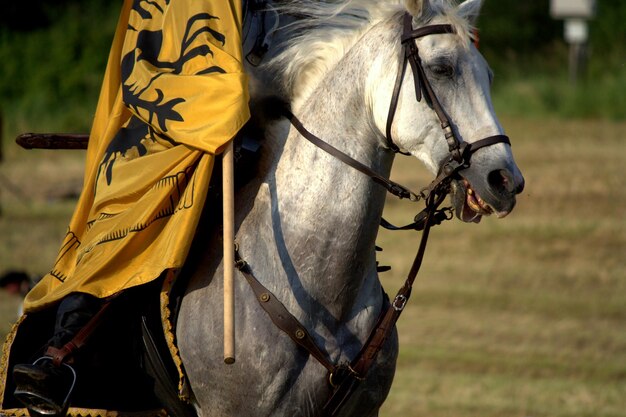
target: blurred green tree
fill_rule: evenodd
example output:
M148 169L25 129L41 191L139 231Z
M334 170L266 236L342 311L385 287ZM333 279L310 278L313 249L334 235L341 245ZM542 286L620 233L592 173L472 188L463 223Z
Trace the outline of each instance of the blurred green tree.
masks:
M122 1L98 0L59 0L52 3L45 0L32 0L27 2L11 1L4 5L0 18L0 106L6 114L6 129L11 130L10 134L32 129L85 131L89 128L117 19ZM548 103L540 111L555 109L560 93L552 87L554 83L549 77L560 80L567 71L567 47L563 39L563 23L549 16L549 0L485 0L478 26L480 30L481 50L497 73L496 90L503 91L507 80L514 81L536 79L543 85L543 91L534 94L533 99ZM582 114L592 107L599 114L614 114L622 105L623 100L618 93L626 88L626 0L597 0L597 17L590 22L590 44L589 79L595 80L595 86L570 99L568 104L572 109L589 101L588 96L593 95L597 98L588 108L572 112ZM517 92L512 91L516 101L524 100ZM535 101L525 108L536 108ZM500 101L512 102L511 96Z

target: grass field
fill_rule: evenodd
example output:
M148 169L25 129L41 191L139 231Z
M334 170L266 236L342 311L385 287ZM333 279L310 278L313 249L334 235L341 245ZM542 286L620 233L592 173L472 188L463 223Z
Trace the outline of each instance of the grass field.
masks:
M401 350L395 382L380 417L562 417L626 417L626 195L621 170L626 164L626 122L526 120L504 119L517 160L528 182L515 210L506 220L486 219L479 225L449 222L432 230L426 258L409 304L399 322ZM60 198L80 187L81 154L60 152L22 151L6 146L4 164L0 167L3 215L0 219L0 269L21 268L43 273L51 265L75 201ZM388 293L396 293L410 265L420 235L409 232L380 232L381 262L394 268L381 276ZM409 158L399 158L394 169L394 179L415 189L428 183L428 176ZM408 222L421 207L391 199L384 215L393 222ZM7 332L15 310L15 302L0 294L0 333ZM22 197L7 189L7 180L22 187Z

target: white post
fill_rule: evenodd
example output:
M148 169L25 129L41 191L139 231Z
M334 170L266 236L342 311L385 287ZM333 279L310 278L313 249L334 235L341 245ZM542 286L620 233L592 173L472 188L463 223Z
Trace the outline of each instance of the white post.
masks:
M573 84L577 81L578 75L584 72L586 63L586 47L588 36L587 20L581 19L566 19L564 23L564 35L566 40L570 46L569 58L570 80Z
M564 37L566 41L570 46L569 59L569 68L570 80L575 83L580 73L584 71L586 63L587 53L588 30L587 21L595 16L596 10L596 0L551 0L550 7L550 12L553 18L558 19L564 19Z

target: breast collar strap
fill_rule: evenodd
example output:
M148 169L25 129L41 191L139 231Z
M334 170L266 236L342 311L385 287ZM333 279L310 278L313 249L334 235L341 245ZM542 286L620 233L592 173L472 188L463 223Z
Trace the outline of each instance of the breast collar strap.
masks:
M386 127L386 136L388 147L395 152L407 155L394 143L391 131L399 100L399 96L407 66L410 65L412 69L416 98L419 103L425 95L427 102L435 112L440 122L452 161L465 168L469 166L471 155L479 149L488 146L498 143L506 143L510 145L509 137L502 135L495 135L464 146L455 134L449 118L441 105L426 76L415 40L428 35L439 34L453 34L457 32L452 25L446 24L431 25L413 29L412 24L412 17L408 12L403 17L403 33L401 39L403 50L402 64L396 78L388 113Z

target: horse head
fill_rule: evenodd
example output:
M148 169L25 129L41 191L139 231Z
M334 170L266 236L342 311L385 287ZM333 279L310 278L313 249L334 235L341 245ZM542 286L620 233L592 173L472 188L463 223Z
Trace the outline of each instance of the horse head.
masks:
M398 36L397 17L390 22L395 25L394 43L402 42L403 46L394 48L394 55L389 62L384 59L377 66L381 74L374 90L373 97L374 116L377 127L383 133L383 147L401 148L419 159L434 173L440 172L454 153L451 146L456 141L461 150L471 148L472 143L476 144L483 138L506 138L466 154L452 182L452 199L457 217L465 222L478 222L483 215L495 214L499 218L511 213L516 201L516 195L524 188L524 179L513 158L510 145L495 114L490 97L490 90L493 74L485 60L472 41L472 29L480 10L482 0L467 0L456 7L442 1L422 0L405 0L405 7L411 17ZM396 97L392 96L394 77L382 76L396 63L401 80L396 79ZM447 132L441 128L446 122L450 125ZM409 70L403 71L403 61ZM407 56L414 55L414 62Z

